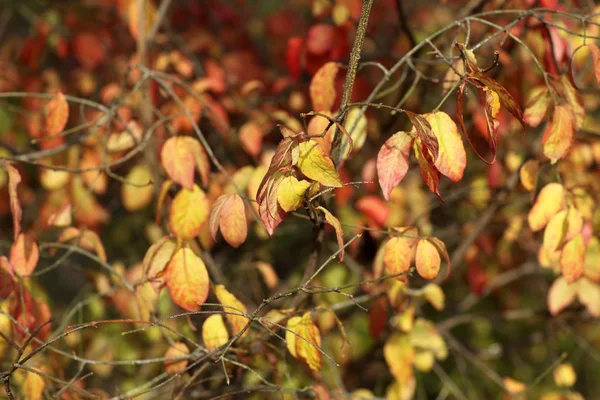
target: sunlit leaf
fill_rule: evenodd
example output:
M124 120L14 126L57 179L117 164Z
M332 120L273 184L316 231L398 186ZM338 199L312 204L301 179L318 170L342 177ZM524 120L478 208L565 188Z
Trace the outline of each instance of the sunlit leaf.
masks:
M42 400L44 391L46 385L44 379L40 375L36 373L31 371L27 371L25 380L24 380L22 389L24 398L31 400ZM39 367L38 369L33 369L39 371Z
M420 239L417 245L415 263L417 271L420 276L428 280L435 279L438 275L441 263L441 258L439 252L433 244L426 239Z
M408 383L413 377L414 373L412 367L415 355L415 351L408 335L404 334L395 333L388 338L384 345L383 351L385 360L391 373L399 383L403 385Z
M529 160L523 164L520 170L520 179L521 183L526 190L530 192L534 190L537 182L538 177L539 163L537 160Z
M554 383L555 382L557 386L564 387L569 387L573 386L576 382L577 378L576 373L571 363L562 363L555 368L553 372Z
M11 247L10 252L10 263L11 263L15 273L20 276L27 276L31 275L37 265L39 258L39 250L36 242L31 238L22 233L21 233Z
M299 157L297 165L301 172L309 178L318 182L325 186L336 187L341 187L342 183L341 179L331 159L326 155L321 147L313 139L299 144Z
M209 280L207 271L204 262L191 250L186 248L182 248L175 253L168 265L165 274L165 278L171 297L176 304L188 311L200 310L201 304L205 302L209 292Z
M432 283L428 283L423 289L424 297L437 311L442 311L445 307L445 295L443 291L439 285Z
M551 97L547 87L546 86L534 88L533 90L524 112L524 120L530 127L536 127L545 119L551 104Z
M291 175L284 178L279 186L277 193L277 200L282 209L287 212L293 211L300 207L303 203L306 191L311 185L311 183L305 180L298 180L295 176Z
M3 161L4 165L8 172L8 187L10 202L10 207L12 215L13 222L14 240L16 240L21 230L22 209L21 204L18 197L17 191L17 187L21 180L21 176L17 169L13 167L9 162Z
M433 133L436 137L439 148L438 156L435 162L435 166L441 173L449 178L454 182L458 182L462 179L466 165L466 154L461 136L455 123L445 112L434 112L425 116L430 125Z
M283 220L287 214L280 206L277 199L279 188L285 177L283 173L279 172L275 172L272 175L268 173L260 184L256 198L258 205L258 213L269 235L273 235L275 229Z
M584 305L589 313L596 318L600 318L600 285L586 278L582 278L576 283L577 287L577 297L580 303Z
M303 362L312 370L316 372L320 371L322 362L322 356L320 351L321 343L321 335L319 329L313 322L309 311L301 317L293 327L293 330L297 335L295 339L295 355L290 351L294 357ZM288 321L288 329L291 327ZM288 350L290 345L288 342Z
M150 169L147 165L135 165L126 176L121 188L121 196L123 207L127 210L132 212L140 210L149 205L154 195L154 186L152 182L152 173Z
M334 84L339 67L338 63L334 62L328 62L321 67L314 75L309 88L311 100L315 111L331 111L336 97L336 92Z
M525 384L510 377L505 377L503 380L504 386L507 391L512 395L516 395L523 392L528 388Z
M223 318L220 314L211 314L204 322L202 328L202 339L206 348L209 350L213 350L226 344L230 338L225 324Z
M572 144L574 132L573 117L572 111L567 105L557 105L554 109L552 117L545 130L542 139L544 155L549 158L553 165L560 159L565 157Z
M235 335L242 331L249 322L249 318L244 315L247 314L247 307L240 301L222 285L216 285L214 290L219 302L225 306L224 309L225 316L232 326L234 336ZM248 334L249 330L245 330L244 336Z
M146 277L157 292L164 286L165 282L163 274L164 271L175 252L177 246L174 240L166 236L150 246L145 255L143 261L143 269Z
M197 236L202 226L208 217L210 205L205 194L197 185L193 185L193 190L182 188L176 196L171 204L169 212L169 225L172 232L184 240L191 239Z
M564 206L564 201L565 191L562 185L558 183L550 183L542 188L533 206L528 215L528 222L532 231L536 232L544 228L553 216L561 210Z
M224 238L232 247L237 248L246 240L247 234L247 223L244 202L239 195L234 194L229 196L223 204L220 213L220 226L221 232Z
M171 345L163 357L168 358L181 358L185 357L189 354L189 350L185 343L181 342L176 342ZM186 358L181 360L165 360L164 363L165 371L170 374L174 374L181 373L185 370L189 362Z
M60 242L65 242L73 240L75 244L87 250L95 252L102 261L106 262L107 260L106 252L100 238L96 232L87 229L83 230L73 227L66 227L61 233L58 240Z
M443 201L438 189L440 178L440 173L435 166L431 155L427 149L423 147L419 140L415 140L413 144L413 149L419 165L423 179L428 187L439 199Z
M379 182L385 199L389 200L393 188L400 183L408 171L410 150L414 139L406 132L401 131L390 137L384 144L379 151L377 158L377 170Z
M356 152L362 148L367 138L367 119L362 111L360 107L353 107L348 112L344 124L344 128L349 134L352 140L352 146L350 146L350 142L346 136L342 137L340 154L341 160L347 159L351 152Z
M176 136L168 139L163 146L161 152L161 156L162 164L170 179L187 189L191 190L194 184L194 170L197 169L202 179L203 185L207 186L210 172L210 165L207 154L198 140L188 136Z

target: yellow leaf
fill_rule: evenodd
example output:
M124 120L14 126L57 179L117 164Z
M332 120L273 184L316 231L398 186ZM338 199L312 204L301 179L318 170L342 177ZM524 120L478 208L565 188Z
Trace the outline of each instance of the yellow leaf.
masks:
M572 387L576 382L577 378L576 373L571 363L564 363L559 365L554 369L553 374L554 380L557 385L561 387Z
M537 127L545 117L549 109L551 98L547 86L532 88L532 93L524 111L523 120L529 125L533 127Z
M577 289L576 285L572 285L567 282L564 277L558 277L553 283L548 292L548 307L551 314L555 315L559 313L568 306L575 300L577 293L576 289Z
M444 310L445 305L445 296L443 291L439 285L432 283L426 285L423 289L424 296L427 301L438 311Z
M336 236L339 248L341 249L339 256L340 263L344 258L344 252L343 248L344 244L343 234L343 230L339 220L334 216L326 209L320 206L318 208L324 213L326 222L332 226L336 232Z
M580 303L584 305L589 313L596 318L600 318L600 285L584 277L582 278L576 283L577 287L577 297Z
M177 342L171 345L165 354L164 358L175 358L184 357L188 355L189 351L188 347L182 342ZM186 359L181 360L165 360L164 365L166 372L170 374L175 374L183 372L187 366L189 361Z
M173 255L177 247L175 241L166 236L162 238L150 246L145 255L142 264L145 275L156 291L159 291L165 283L163 272Z
M172 180L187 189L192 190L194 183L194 169L197 168L200 175L204 186L208 184L210 169L210 165L205 150L197 139L187 136L176 136L168 139L164 144L161 150L161 160L167 174Z
M326 155L321 147L313 139L299 144L299 157L297 165L301 172L309 178L318 182L325 186L336 187L342 187L342 182L332 160Z
M197 185L193 185L193 189L189 190L184 188L181 189L174 199L170 207L169 218L169 223L171 231L176 235L185 240L191 239L197 236L202 226L208 217L209 209L209 203L204 192Z
M581 230L583 224L583 220L580 213L574 207L569 207L568 209L558 212L549 222L544 232L543 246L545 251L550 254L559 248L561 244L574 238Z
M554 164L566 155L572 144L574 131L572 109L566 105L557 105L554 110L551 121L548 124L542 138L543 149L544 155L549 158L552 164Z
M432 130L438 141L438 156L435 162L435 166L441 173L449 178L454 182L458 182L462 179L466 165L466 154L461 136L455 123L445 112L435 112L424 116L430 124Z
M415 325L413 329L410 333L410 344L416 348L425 349L433 351L437 359L442 360L446 358L448 353L446 344L443 338L439 333L434 324L430 321L419 317L415 322Z
M247 314L247 307L241 302L222 285L215 285L215 294L220 303L224 305L224 312L226 317L229 321L233 329L233 335L237 334L245 328L249 321L248 317L241 314ZM248 334L249 330L247 329L243 336Z
M10 207L12 215L13 223L14 240L16 240L21 230L22 208L18 196L17 191L17 187L22 179L20 174L17 169L7 162L3 161L8 173L8 179L9 183L8 187Z
M406 385L413 377L413 371L412 366L415 356L415 350L410 341L409 335L405 334L396 333L389 337L384 346L384 357L391 373L401 385Z
M520 174L520 179L521 183L526 190L530 192L534 190L537 182L539 166L539 162L535 160L530 160L524 163L519 172Z
M296 316L289 319L287 323L286 330L285 339L286 337L286 343L288 350L293 357L297 359L296 344L297 337L296 334L296 328L298 324L303 318L299 316Z
M528 215L528 222L531 230L535 232L541 230L547 225L551 218L563 208L565 191L562 185L558 183L550 183L543 187L538 196L534 205Z
M140 11L138 8L139 0L128 0L129 4L127 10L129 31L134 39L137 39L139 33ZM144 4L144 14L143 18L144 24L144 28L147 35L153 25L155 20L157 16L157 10L153 2L145 1Z
M138 165L133 167L129 173L126 176L121 188L121 196L123 207L129 211L137 211L142 209L149 205L152 200L154 193L154 187L152 181L152 174L149 167L145 165Z
M74 227L66 227L61 233L58 240L61 243L75 239L75 243L79 246L90 251L95 251L100 259L105 262L107 261L106 253L100 238L96 232L86 229L82 231Z
M505 388L511 395L515 395L525 391L527 387L525 384L510 377L505 377L503 380Z
M262 276L265 283L268 288L272 290L276 288L278 284L279 280L275 270L272 265L264 262L259 261L254 264L259 271Z
M565 279L568 283L572 283L578 280L581 276L583 274L585 258L585 245L583 240L583 236L580 234L574 238L567 242L563 248L560 261L562 273Z
M45 382L43 378L39 375L31 371L27 371L25 380L23 384L23 394L26 399L31 400L41 400L44 390L45 386Z
M287 176L282 181L277 190L277 200L282 209L287 212L293 211L300 207L302 204L306 190L310 187L311 183L305 180L300 180L300 181L293 176Z
M344 127L349 134L352 141L352 147L350 147L350 142L345 135L342 137L340 154L342 160L347 159L351 152L355 153L363 147L367 137L367 120L360 107L353 107L348 112L344 123Z
M11 247L10 252L10 261L15 273L20 276L27 276L31 275L37 265L39 258L39 250L36 242L31 238L23 233L20 233L16 240Z
M417 246L415 262L417 271L420 276L428 280L435 279L438 275L441 263L441 257L436 247L426 239L420 239Z
M166 283L172 298L175 303L187 311L195 311L201 309L201 304L205 302L209 292L209 280L207 271L204 262L191 250L186 248L182 248L175 253L168 265L165 274Z
M202 328L202 337L205 347L210 350L223 346L229 341L229 335L226 326L222 317L220 314L211 314L204 322Z
M220 213L220 229L224 238L232 247L237 248L246 240L247 234L247 223L244 202L239 195L235 194L230 196L229 196L222 206Z
M61 227L66 227L72 224L72 208L70 203L67 203L65 206L61 207L61 209L51 215L48 219L48 223L50 226Z
M384 253L384 264L389 275L394 275L408 271L410 267L412 253L407 239L400 237L393 237L386 243ZM403 279L404 275L396 276L396 279L401 280Z
M318 372L321 368L321 354L320 350L321 342L321 337L319 329L313 322L311 318L310 312L306 312L295 326L295 331L298 335L295 340L296 354L296 358L308 365L311 370Z

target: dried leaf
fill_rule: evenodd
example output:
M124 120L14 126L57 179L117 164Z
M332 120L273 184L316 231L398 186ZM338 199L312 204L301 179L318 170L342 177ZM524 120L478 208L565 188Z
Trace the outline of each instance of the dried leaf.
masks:
M236 335L244 329L249 322L247 315L247 307L240 301L222 285L216 285L214 291L220 303L224 305L224 312L233 329L233 334ZM248 328L242 336L246 336L249 332Z
M339 248L342 250L339 254L339 261L342 262L344 258L344 253L343 246L344 248L343 230L339 220L334 216L326 209L320 206L317 208L324 213L326 222L332 226L336 232L336 236Z
M220 347L226 344L230 338L225 324L223 318L220 314L211 314L204 322L202 328L202 338L205 346L209 351Z
M413 125L411 132L415 134L417 140L421 142L421 146L429 152L433 161L436 162L439 154L439 146L437 138L433 131L431 126L425 115L420 115L406 111L406 113Z
M543 135L542 140L544 155L550 159L552 164L554 164L566 155L572 144L574 132L573 118L572 110L567 105L557 105L554 109L551 121L549 122Z
M563 186L558 183L550 183L543 187L538 196L533 206L528 215L528 222L532 231L536 232L544 228L553 216L561 210L564 206L564 200L565 192Z
M205 302L209 293L209 280L207 271L204 262L191 250L186 248L182 248L175 253L169 263L165 273L165 279L172 298L175 303L187 311L195 311L201 309L201 304Z
M46 120L46 136L56 136L63 132L64 128L67 123L69 116L69 107L66 99L63 93L59 91L50 101L48 105Z
M299 156L297 165L300 170L305 176L318 182L325 186L335 187L339 187L343 186L341 179L332 161L324 152L317 142L311 140L299 144Z
M430 191L434 193L439 199L443 201L438 189L440 178L440 173L435 166L434 162L428 150L424 148L418 139L413 144L413 149L416 157L419 164L422 176Z
M426 239L420 239L417 246L415 262L417 271L420 276L428 280L435 279L438 275L441 263L441 258L436 247Z
M377 158L377 170L379 182L385 199L389 200L393 188L400 183L408 171L410 149L414 139L406 132L401 131L390 137L384 144L379 151Z
M321 67L314 75L309 88L311 100L315 111L331 111L335 102L336 94L335 85L334 87L335 78L339 69L339 65L335 62L328 62Z
M433 133L437 139L439 150L438 156L435 162L435 166L439 172L450 178L453 182L457 182L462 179L466 165L466 154L461 136L455 123L445 112L434 112L425 116L431 127Z
M176 342L171 345L163 357L168 358L174 358L185 357L189 354L189 350L185 343L181 342ZM186 358L182 360L165 360L164 363L165 371L170 374L178 374L183 372L186 368L189 362Z
M182 188L176 196L171 204L169 214L169 225L172 232L176 235L185 240L192 239L198 235L202 226L206 220L208 216L210 206L207 198L205 194L197 185L193 185L193 190Z

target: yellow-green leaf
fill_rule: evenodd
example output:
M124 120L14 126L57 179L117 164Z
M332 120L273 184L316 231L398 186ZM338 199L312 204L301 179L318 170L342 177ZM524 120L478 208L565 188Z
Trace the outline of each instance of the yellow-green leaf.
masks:
M220 314L211 314L204 322L202 328L202 337L205 347L210 350L220 347L226 344L230 338L225 324L223 318Z
M176 235L185 240L191 239L197 236L209 213L209 202L204 192L197 185L193 185L193 190L182 188L174 199L171 205L169 215L169 223L171 231Z
M340 177L332 161L325 153L319 144L312 140L310 140L299 144L299 157L297 165L301 172L309 178L318 182L325 186L336 187L340 187L343 185Z
M462 139L457 127L453 120L445 112L434 112L425 116L430 125L433 132L437 138L438 144L438 156L434 164L441 173L449 178L454 182L458 182L462 179L466 165L466 154Z
M293 176L287 176L282 181L277 190L277 200L282 209L287 212L293 211L300 207L302 204L306 190L310 187L311 183L305 180L299 180Z

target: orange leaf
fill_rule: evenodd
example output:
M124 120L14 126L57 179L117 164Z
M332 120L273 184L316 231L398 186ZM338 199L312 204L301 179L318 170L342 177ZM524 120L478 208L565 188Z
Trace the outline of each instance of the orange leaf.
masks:
M221 195L216 199L211 208L211 211L209 217L209 230L214 241L218 240L217 239L217 234L219 230L220 220L221 211L224 204L228 199L230 195Z
M287 214L279 205L277 198L278 188L286 176L282 173L277 171L271 174L269 172L265 176L259 187L256 198L258 205L258 213L269 235L273 235L275 229L283 220Z
M104 247L97 233L89 230L85 230L81 231L74 227L66 227L61 233L58 240L60 243L76 239L77 245L87 250L95 252L102 261L106 262L107 259Z
M567 242L563 248L560 261L562 273L565 279L568 283L572 283L576 281L580 278L584 271L585 253L585 246L582 235L580 234L574 238Z
M205 347L210 350L220 347L226 344L230 338L225 324L223 318L220 314L211 314L204 322L202 328L202 337Z
M411 112L405 111L410 120L413 125L411 132L415 134L416 138L420 141L423 148L428 150L431 155L433 162L437 161L439 150L438 140L432 129L431 125L424 115L419 115Z
M263 133L261 129L259 124L253 121L249 121L242 126L239 131L239 139L242 146L245 151L253 157L257 157L260 153L262 149Z
M438 156L435 162L435 167L443 174L449 178L454 182L458 182L462 179L466 165L466 154L461 136L455 123L445 112L434 112L425 116L431 127L433 133L437 139L439 150Z
M175 358L184 357L189 354L189 350L185 343L181 342L177 342L171 345L165 354L164 358ZM181 373L185 370L189 362L186 358L181 360L165 360L164 363L165 371L170 374L174 374Z
M175 242L167 236L165 236L150 246L145 255L142 263L144 272L146 277L153 287L157 292L164 286L165 282L162 276L164 270L171 259L177 247Z
M326 222L332 226L335 229L338 245L341 250L339 254L339 261L342 262L344 258L344 253L343 246L344 248L343 230L339 220L334 216L326 209L320 206L318 208L324 213Z
M24 397L29 400L41 400L42 398L45 386L45 382L43 378L39 375L31 371L27 371L25 380L24 380L22 389Z
M188 136L176 136L168 139L163 146L161 153L162 164L169 177L175 182L187 189L191 190L194 184L194 169L197 168L202 180L204 187L208 184L210 169L210 164L205 151L198 140Z
M565 105L557 105L554 109L553 115L551 120L548 124L542 138L543 150L545 155L550 159L553 165L560 159L564 157L572 145L574 131L572 109Z
M237 248L246 240L247 234L247 222L244 202L239 195L236 194L229 196L223 204L220 214L220 226L221 232L224 238L232 247Z
M389 138L380 149L377 158L377 170L379 182L385 199L389 200L390 195L394 187L400 183L408 171L410 150L414 139L406 132L400 131Z
M436 278L439 272L441 261L440 255L436 247L426 239L420 239L417 245L415 262L417 271L420 276L428 280L431 280Z
M558 277L553 283L548 292L548 307L551 314L556 315L571 304L576 299L576 285L571 285L566 281L564 277Z
M530 127L537 127L545 118L550 106L551 97L547 87L543 86L544 87L537 87L532 90L533 94L532 94L524 112L524 120Z
M209 292L209 280L207 271L204 262L191 250L186 248L182 248L175 253L168 265L165 275L166 283L172 298L175 303L187 311L195 311L201 309L201 304L205 302Z
M413 144L415 155L419 164L422 176L429 189L442 201L443 201L438 189L440 178L440 173L435 166L430 152L424 146L418 138Z
M31 275L37 265L39 258L39 250L36 242L22 233L21 233L13 244L10 251L10 261L16 274L23 277Z
M18 198L17 189L18 184L21 182L21 176L17 169L13 167L9 162L3 161L6 168L8 172L9 184L8 186L10 202L10 207L12 215L13 220L14 240L16 240L21 230L22 208L20 202Z
M259 271L262 276L265 283L268 288L272 290L276 288L278 284L279 280L277 274L272 265L264 262L259 261L254 264Z
M207 198L204 192L197 185L193 185L193 190L182 188L171 203L169 215L169 225L172 232L176 235L185 240L191 239L197 236L201 228L208 216L210 206Z
M51 136L55 136L63 132L65 126L68 120L69 114L69 109L67 101L63 93L59 91L50 101L48 104L48 110L46 118L46 135Z
M0 256L0 299L4 299L8 297L12 293L14 289L14 275L13 268L8 259L4 256Z
M408 241L402 237L393 237L386 243L384 253L384 264L388 273L394 275L407 272L410 267L412 253ZM403 279L404 275L396 276L396 279L401 280Z
M314 75L309 88L311 100L315 111L331 111L335 102L336 94L334 83L335 82L335 78L339 69L339 65L335 62L328 62L321 67Z
M222 285L216 285L214 291L220 303L224 305L224 312L233 329L233 334L235 335L242 331L250 320L244 315L247 314L247 307L241 302ZM249 330L247 329L243 335L244 336L248 334Z
M587 46L592 56L593 63L596 80L600 83L600 49L596 44L592 43L587 43Z
M534 205L528 215L528 222L531 230L535 232L541 230L547 225L551 218L563 208L565 192L563 186L558 183L550 183L543 187L538 196Z

